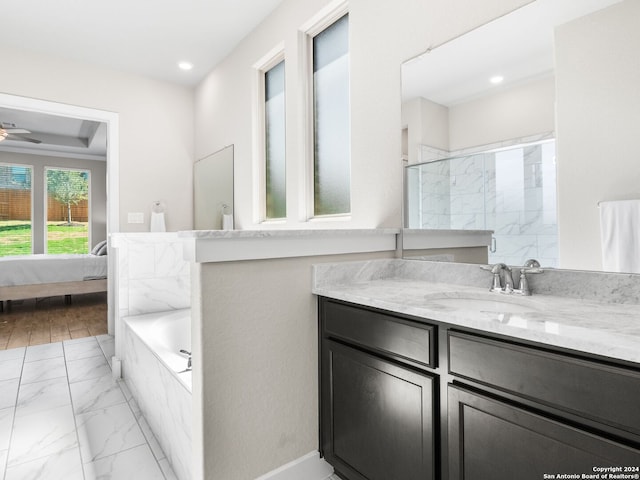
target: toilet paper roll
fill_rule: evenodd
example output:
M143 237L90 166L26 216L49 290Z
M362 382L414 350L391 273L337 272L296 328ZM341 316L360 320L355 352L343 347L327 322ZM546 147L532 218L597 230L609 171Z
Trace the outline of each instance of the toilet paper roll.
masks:
M222 229L225 230L233 230L234 226L233 225L233 215L231 214L223 214L222 219Z

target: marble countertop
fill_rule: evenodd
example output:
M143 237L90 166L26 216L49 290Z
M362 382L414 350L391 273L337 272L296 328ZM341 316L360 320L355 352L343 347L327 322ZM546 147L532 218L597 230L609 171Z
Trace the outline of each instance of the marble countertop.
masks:
M313 293L318 295L446 323L510 337L594 354L615 359L640 363L640 304L606 303L547 295L535 295L528 297L489 292L488 287L482 287L427 281L416 278L403 278L397 269L383 268L376 273L371 263L362 262L363 267L360 271L352 264L347 267L348 272L361 272L367 269L367 275L340 273L339 264L334 264L327 268L315 268Z
M243 238L255 238L259 239L263 238L282 237L288 238L303 237L343 236L366 235L395 235L399 233L401 229L393 228L361 229L342 228L344 229L322 229L318 228L314 229L283 229L229 230L203 230L181 231L177 234L183 238L208 239Z
M262 230L207 230L179 232L178 236L185 241L185 259L199 263L208 263L307 256L381 252L395 252L397 247L397 236L401 230L392 228L362 229L343 228L345 229L284 229Z

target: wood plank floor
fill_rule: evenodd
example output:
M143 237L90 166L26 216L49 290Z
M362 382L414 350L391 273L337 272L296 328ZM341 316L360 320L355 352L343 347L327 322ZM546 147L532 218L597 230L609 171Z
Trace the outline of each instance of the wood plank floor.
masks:
M65 304L64 296L60 296L37 299L30 299L11 302L11 309L7 308L6 301L4 312L0 313L0 350L26 346L43 344L84 337L101 335L107 333L107 292L79 295L73 295L71 305Z

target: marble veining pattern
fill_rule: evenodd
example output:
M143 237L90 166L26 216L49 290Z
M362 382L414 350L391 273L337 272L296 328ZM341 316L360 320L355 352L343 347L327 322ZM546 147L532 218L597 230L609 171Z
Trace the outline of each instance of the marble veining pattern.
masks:
M176 478L170 465L123 382L112 378L105 356L113 351L113 337L102 335L52 344L2 351L0 357L0 369L9 380L0 381L0 480L170 480ZM63 375L50 377L53 371L59 373L61 363L65 371ZM54 366L46 369L46 361ZM34 373L39 370L46 372L42 375ZM89 366L80 368L82 361ZM25 374L30 381L24 382Z
M18 390L19 382L19 378L9 379L11 380L0 381L0 410L6 408L10 407L15 405L16 398Z
M16 417L25 416L59 407L71 405L71 398L69 392L69 386L66 378L62 377L39 382L21 385L17 403Z
M527 258L544 258L546 266L557 266L557 232L555 174L555 151L554 142L550 141L524 147L511 141L498 146L485 146L481 152L476 150L451 152L445 160L428 157L433 161L410 166L409 170L408 195L412 203L408 206L412 226L427 229L473 229L494 230L497 252L490 255L490 261L505 261L519 265ZM414 220L416 210L421 221L418 226ZM512 148L493 152L493 148L503 148L508 145ZM534 137L548 140L548 135Z
M548 270L539 275L531 275L531 285L534 295L530 297L509 296L487 292L492 276L477 265L397 260L377 260L368 262L355 262L314 266L314 293L320 295L466 327L590 353L616 359L640 363L640 276L594 272L572 272ZM495 299L515 306L501 304L490 305ZM468 299L456 306L456 298ZM474 304L473 299L482 301Z
M81 454L85 463L94 461L143 444L146 442L141 430L129 406L125 404L119 404L110 407L81 414L77 416L79 438Z
M376 229L313 229L253 230L200 230L179 232L178 236L182 238L249 238L290 237L318 237L339 235L346 236L350 236L390 234L395 234L399 233L399 229L393 228L380 228Z
M191 394L130 328L125 324L124 335L124 343L123 376L132 396L149 424L143 426L156 438L171 464L175 473L180 480L189 480L191 476L192 439L191 434L192 399Z
M120 317L131 315L186 308L190 307L190 263L183 258L183 240L175 233L123 234L115 234L113 244L117 253L118 303Z

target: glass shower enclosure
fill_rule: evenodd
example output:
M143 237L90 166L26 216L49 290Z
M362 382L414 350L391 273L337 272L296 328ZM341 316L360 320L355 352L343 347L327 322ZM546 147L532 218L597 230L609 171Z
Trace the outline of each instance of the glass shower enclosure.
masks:
M406 191L405 225L409 228L426 229L471 230L492 230L494 234L489 256L489 263L503 262L512 265L522 265L528 258L537 258L544 267L556 267L558 263L558 245L556 183L555 140L547 141L464 155L407 166L405 171Z

